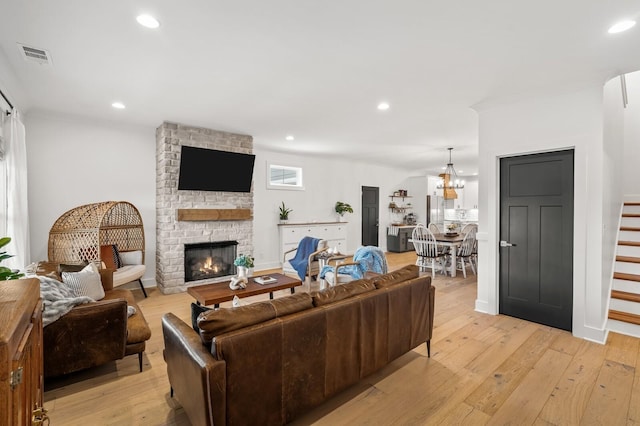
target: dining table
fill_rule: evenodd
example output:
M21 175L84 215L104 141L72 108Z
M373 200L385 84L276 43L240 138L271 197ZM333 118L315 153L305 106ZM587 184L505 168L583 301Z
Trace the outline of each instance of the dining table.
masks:
M449 250L451 262L447 270L451 277L456 277L456 273L457 269L456 267L457 259L456 259L458 247L461 245L464 239L464 234L460 233L453 234L439 233L433 234L435 238L437 243L442 246L449 247Z

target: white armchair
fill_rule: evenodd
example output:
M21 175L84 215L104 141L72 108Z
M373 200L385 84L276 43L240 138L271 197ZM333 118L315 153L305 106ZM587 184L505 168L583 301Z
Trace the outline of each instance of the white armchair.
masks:
M317 250L309 254L307 272L305 278L305 282L309 283L313 280L315 280L320 271L317 256L320 253L325 251L329 248L327 240L319 240L317 247ZM285 251L283 258L282 274L299 278L298 273L293 267L290 262L294 257L298 247Z

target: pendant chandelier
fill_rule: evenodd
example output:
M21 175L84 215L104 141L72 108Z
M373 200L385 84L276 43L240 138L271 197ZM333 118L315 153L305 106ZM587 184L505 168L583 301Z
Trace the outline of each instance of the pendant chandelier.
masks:
M453 165L451 158L451 152L454 148L448 148L449 152L449 161L443 174L440 174L441 179L438 181L437 188L446 190L451 189L464 189L464 180L459 179Z

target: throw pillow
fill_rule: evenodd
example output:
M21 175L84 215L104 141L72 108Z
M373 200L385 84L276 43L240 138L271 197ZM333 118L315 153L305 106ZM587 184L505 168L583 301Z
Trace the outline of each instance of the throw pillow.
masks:
M62 263L58 265L58 271L59 273L66 272L78 272L84 269L88 264L87 262L84 262L80 264L66 264Z
M104 298L105 294L102 285L99 273L96 266L92 263L91 263L78 272L62 272L62 281L66 286L72 290L76 297L87 296L95 300L100 300Z
M136 250L134 251L124 251L119 253L122 266L131 265L142 265L142 250Z
M120 258L118 249L116 245L104 245L100 247L100 259L104 262L107 269L117 269L121 267L122 263Z

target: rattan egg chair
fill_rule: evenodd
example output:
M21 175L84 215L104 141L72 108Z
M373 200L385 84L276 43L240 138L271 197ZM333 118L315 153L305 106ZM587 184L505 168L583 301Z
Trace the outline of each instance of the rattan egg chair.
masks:
M61 263L101 262L101 246L116 245L119 252L142 251L142 265L144 265L145 239L142 219L138 210L133 204L123 201L108 201L79 206L66 212L57 219L49 232L48 251L49 261ZM146 292L140 280L141 276L137 278L146 297Z

